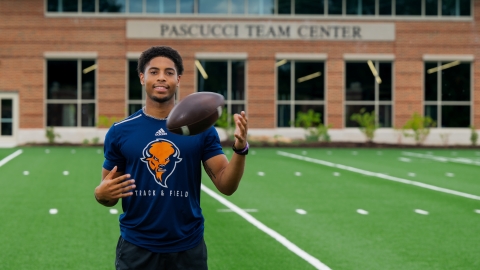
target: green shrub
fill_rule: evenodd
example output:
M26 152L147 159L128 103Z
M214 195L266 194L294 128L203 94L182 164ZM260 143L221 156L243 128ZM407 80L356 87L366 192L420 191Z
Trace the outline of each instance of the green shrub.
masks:
M436 122L431 119L428 115L424 117L419 114L415 112L412 116L406 123L403 127L405 137L413 137L417 145L423 144L430 132L430 128L436 126Z
M471 129L471 133L470 140L472 145L474 146L476 145L478 140L478 136L479 136L474 126L471 126L470 129Z
M321 113L316 112L312 109L310 109L306 112L298 112L295 121L295 127L303 127L306 131L306 141L317 141L322 140L320 141L330 142L330 137L328 133L329 128L331 128L331 124L326 126L321 122Z
M110 117L102 115L101 114L98 118L97 127L102 128L109 128L116 122L120 121L123 118L117 117L113 117L115 116Z
M328 132L328 130L333 126L330 124L326 126L322 124L321 123L318 127L318 133L320 141L329 142L331 141L331 138Z
M220 116L217 120L215 124L216 127L223 128L225 131L229 140L234 140L235 123L233 115L229 114L228 113L226 108L224 107Z
M57 137L60 138L60 135L57 133L55 133L54 128L55 127L51 126L46 128L46 133L45 135L49 143L50 144L54 144Z
M351 120L356 122L359 124L361 132L366 136L367 140L367 142L372 142L374 138L375 132L378 127L378 125L376 121L375 110L370 113L366 112L366 108L362 108L359 113L354 113L350 118Z
M93 145L97 145L98 144L100 139L98 138L100 137L95 137L93 138L92 139L92 143Z

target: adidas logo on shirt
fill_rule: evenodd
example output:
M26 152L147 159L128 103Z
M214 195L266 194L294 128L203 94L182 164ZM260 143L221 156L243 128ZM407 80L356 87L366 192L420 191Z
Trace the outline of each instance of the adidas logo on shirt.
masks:
M156 132L155 135L156 136L160 136L167 135L167 134L162 127L161 129Z

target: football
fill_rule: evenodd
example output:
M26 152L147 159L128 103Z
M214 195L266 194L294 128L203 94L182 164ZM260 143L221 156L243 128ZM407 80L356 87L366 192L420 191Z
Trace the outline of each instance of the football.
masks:
M167 118L166 125L168 130L176 134L188 136L198 134L208 129L215 123L222 113L224 102L224 97L218 93L208 92L198 92L189 95L176 104Z

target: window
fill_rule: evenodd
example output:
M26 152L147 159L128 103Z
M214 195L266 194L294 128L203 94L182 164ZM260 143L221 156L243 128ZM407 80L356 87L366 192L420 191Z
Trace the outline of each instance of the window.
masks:
M428 16L438 16L438 0L425 0L425 15Z
M349 15L375 15L376 11L375 13L376 0L346 0L346 13Z
M391 62L375 61L356 61L346 62L345 103L345 127L359 127L358 123L350 120L351 116L356 113L360 113L361 109L365 108L366 112L370 112L374 111L376 116L377 122L381 127L392 127L393 104L392 99L393 95L392 78L393 71Z
M260 15L269 14L273 14L275 13L274 6L274 0L247 0L248 9L248 13L251 14L255 15L256 14Z
M291 14L292 12L292 1L290 0L278 0L278 4L277 13L280 14ZM296 4L302 0L298 0L294 2Z
M328 0L328 14L331 15L339 15L343 14L343 3L342 1L334 0Z
M77 11L85 12L96 12L121 13L125 13L126 1L132 2L130 5L134 5L133 3L138 1L139 0L84 0L80 1L76 0L47 0L47 12L79 12Z
M220 14L228 14L228 3L227 1L217 0L198 0L199 5L198 9L198 13L203 14L201 13Z
M442 0L442 16L470 16L470 9L471 7L470 0Z
M437 127L450 128L469 127L471 123L471 63L467 62L462 62L458 61L439 61L425 62L424 94L425 106L425 115L430 117L437 123Z
M194 7L195 8L194 0L179 0L180 2L180 8L179 12L182 13L191 14L195 13Z
M252 15L288 15L313 16L365 16L369 17L382 16L395 16L438 17L443 19L454 17L472 17L472 0L466 0L47 0L47 12L68 14L89 13L109 13L138 15L173 14L183 15L202 14L216 14L223 15L230 14L251 16Z
M47 7L47 11L52 12L78 12L78 0L48 0Z
M316 112L321 114L321 121L325 124L324 106L325 108L325 65L324 61L316 61L294 60L281 59L276 62L277 70L277 127L294 127L296 117L299 112L308 112L311 108Z
M82 0L81 4L81 8L82 12L95 12L96 8L96 1L94 0Z
M418 16L422 14L422 1L416 0L395 0L395 5L396 15L399 15Z
M230 5L231 5L230 9L230 13L233 14L245 14L245 0L231 0Z
M324 0L315 1L305 0L296 0L295 3L295 14L322 14L322 16L325 12Z
M72 127L91 127L95 126L96 105L96 69L97 65L95 60L80 59L78 60L47 60L47 90L46 94L47 118L47 126Z
M379 8L378 7L379 12L379 15L392 15L392 2L390 1L383 1L379 0L379 4L378 2ZM436 1L438 0L433 0Z
M125 1L127 0L99 0L99 12L119 13L124 13L125 11Z
M161 14L176 13L177 7L175 1L168 1L150 0L146 0L146 13L159 13ZM134 10L139 10L141 9L137 8Z
M201 92L205 91L218 93L224 96L225 100L225 108L229 116L232 115L246 110L245 101L245 80L246 68L244 60L204 60L200 59L195 62L197 69L197 91ZM228 119L230 122L232 119Z
M143 11L143 1L129 1L128 10L131 13L142 13ZM150 2L151 1L147 1L147 10L150 10L154 8L149 6L152 4L148 2Z
M142 108L145 104L145 92L140 82L139 76L137 70L138 60L128 60L128 86L127 107L128 115L131 115Z
M0 136L12 136L13 134L13 99L11 98L1 98L0 96Z

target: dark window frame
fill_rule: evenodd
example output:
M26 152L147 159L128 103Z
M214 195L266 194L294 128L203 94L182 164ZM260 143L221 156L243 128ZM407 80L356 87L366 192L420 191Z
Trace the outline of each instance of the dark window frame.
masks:
M280 128L295 128L296 113L296 109L298 106L311 107L322 107L321 118L324 125L328 124L326 112L327 102L326 103L327 91L326 76L327 64L327 60L322 58L308 60L292 57L288 58L276 59L275 70L276 89L275 96L275 127ZM321 63L323 66L323 74L320 75L323 85L323 99L310 100L304 99L296 99L296 81L301 77L300 74L296 74L296 63ZM279 67L279 63L285 60L285 64L291 65L289 77L290 84L288 88L290 92L288 99L280 99L279 94ZM285 107L289 105L289 124L286 126L279 126L280 116L280 107Z
M381 100L380 89L380 85L372 75L372 79L374 82L374 96L373 100L347 100L347 79L348 81L347 64L350 63L365 63L369 60L344 60L344 107L343 128L359 128L355 126L347 126L349 121L347 113L347 106L365 106L365 108L372 107L375 112L376 120L379 125L380 117L381 106L391 106L390 117L391 126L379 126L379 128L393 128L395 125L395 105L394 101L395 87L395 64L394 60L380 60L373 58L371 60L378 73L383 73L379 68L380 64L387 63L391 64L391 96L390 100Z
M45 60L45 81L47 82L45 86L45 115L44 122L45 126L50 126L48 117L49 117L48 109L49 105L69 105L74 104L76 107L76 125L71 126L53 125L54 127L65 128L89 128L96 127L98 120L98 60L94 57L67 57L63 58L52 57L54 58L47 57ZM77 78L76 85L76 98L49 98L48 83L49 79L48 62L51 61L58 61L56 62L65 61L76 62L76 74ZM93 98L82 98L82 76L85 75L82 71L82 62L86 62L88 61L92 61L96 67L88 72L94 72ZM82 110L84 106L93 105L93 125L83 125Z
M224 56L226 57L196 57L195 61L199 61L203 68L205 65L201 63L210 62L226 62L227 68L227 82L226 96L224 95L225 102L224 106L228 115L232 115L236 113L240 113L239 111L233 110L233 107L242 107L246 113L248 109L247 104L247 66L248 64L247 59L242 58L232 57ZM236 62L243 62L243 99L234 99L233 88L233 64ZM199 76L202 76L199 68L195 65L195 91L199 93ZM230 117L227 120L229 125L233 125L232 120ZM208 75L208 79L212 79L212 74Z
M449 59L445 60L424 60L423 65L423 102L424 116L427 116L429 112L432 108L436 108L434 113L432 112L435 117L433 117L436 123L436 128L442 129L449 128L467 128L473 124L474 120L474 115L473 110L474 106L473 101L473 92L474 88L473 81L474 76L473 69L473 62L468 60L458 60ZM470 69L469 74L470 78L469 79L469 100L465 101L459 101L461 100L454 101L442 100L443 86L443 78L441 70L435 72L436 76L436 99L431 98L428 100L426 99L427 83L426 77L429 68L426 68L426 65L432 66L435 68L440 68L442 65L454 62L454 61L458 61L462 64L468 64ZM470 122L468 126L462 127L444 127L442 119L444 114L442 114L444 106L453 106L468 107L470 112L469 117Z

